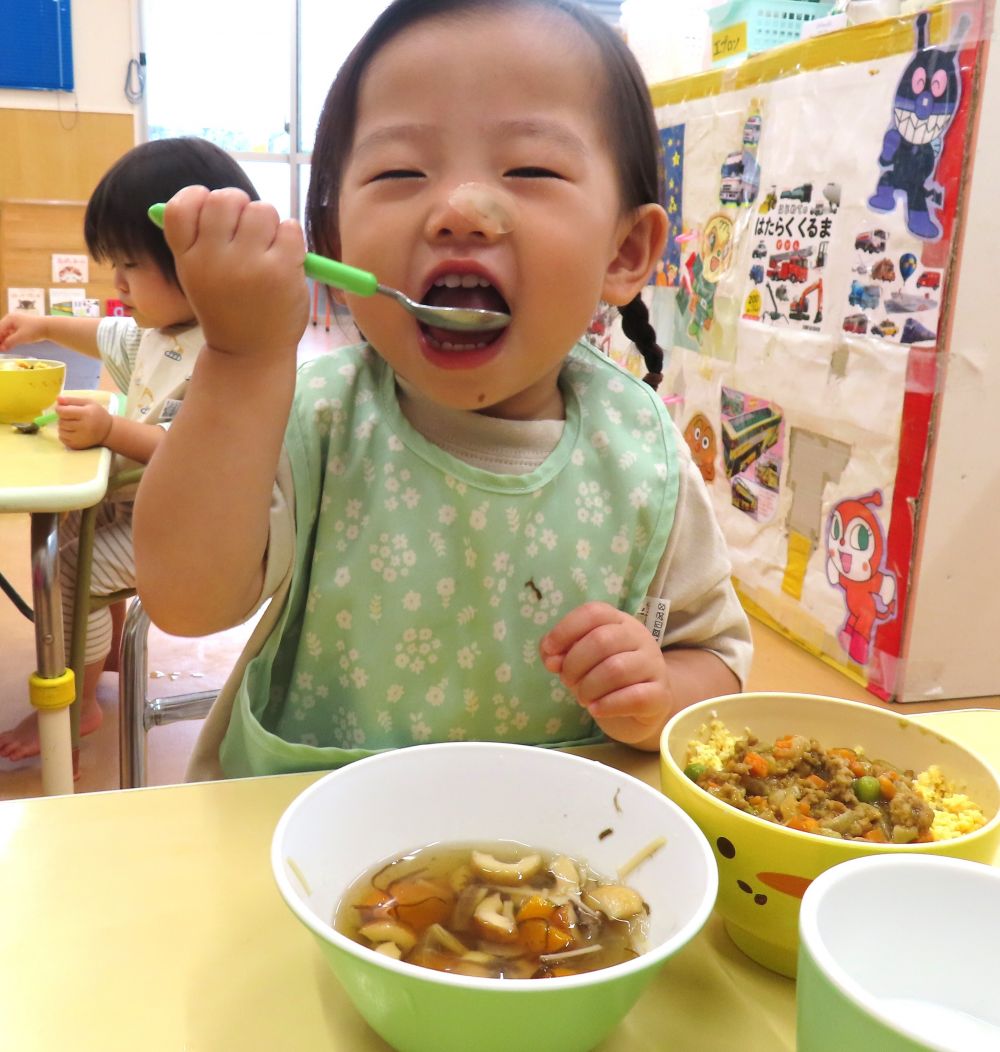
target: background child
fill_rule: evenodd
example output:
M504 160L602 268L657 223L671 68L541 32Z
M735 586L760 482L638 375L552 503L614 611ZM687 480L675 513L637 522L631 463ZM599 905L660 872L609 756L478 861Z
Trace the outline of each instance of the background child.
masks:
M46 339L102 361L115 384L128 397L123 415L113 417L100 403L86 398L60 397L57 405L59 438L70 450L103 445L116 454L111 473L149 463L182 399L204 338L177 278L172 252L146 214L150 205L167 199L183 187L197 183L213 189L236 187L255 200L256 192L238 164L221 149L199 138L178 138L144 143L126 154L103 176L88 203L84 224L85 240L93 258L113 265L115 286L133 317L100 319L49 317L12 313L0 320L0 352ZM116 491L100 507L94 539L91 592L102 596L136 585L131 543L133 488ZM112 614L106 607L88 618L85 671L80 690L80 733L95 731L103 716L96 697L98 681L112 645ZM60 526L60 578L65 639L70 640L77 556L78 512L66 516ZM0 755L15 761L39 753L36 717L31 716L0 736Z
M188 774L201 778L331 767L375 750L433 740L498 739L556 746L612 738L652 750L670 713L694 700L739 690L750 660L749 626L729 583L730 564L701 479L658 396L580 340L600 300L624 307L635 300L662 252L666 226L658 188L657 133L642 74L618 36L597 18L564 0L398 0L380 16L341 69L326 101L314 148L306 222L315 250L368 270L421 302L509 310L513 322L501 333L459 334L421 325L386 298L347 298L368 344L319 358L295 376L295 351L308 311L298 224L278 221L273 209L196 189L182 191L166 208L166 236L206 339L181 416L146 473L135 511L139 591L152 618L170 633L202 635L230 626L272 598L201 736Z

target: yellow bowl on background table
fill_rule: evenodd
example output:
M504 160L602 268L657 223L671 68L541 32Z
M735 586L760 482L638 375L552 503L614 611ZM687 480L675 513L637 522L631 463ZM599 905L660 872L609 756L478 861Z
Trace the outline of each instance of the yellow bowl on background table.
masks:
M64 362L40 359L0 357L0 424L28 423L53 404L62 390L65 379L66 366Z
M661 781L664 792L690 815L709 839L719 865L720 883L717 906L729 935L744 953L769 969L793 977L797 966L799 910L802 896L812 880L831 867L850 859L884 853L896 855L944 855L991 864L1000 846L1000 776L986 761L951 738L902 715L874 706L819 696L777 693L751 693L711 699L677 713L668 723L661 738ZM988 821L980 829L951 839L900 845L834 838L788 828L744 812L716 798L684 774L689 743L698 737L701 728L717 717L735 736L750 731L764 744L793 733L817 740L823 748L860 747L868 758L877 758L918 773L936 764L946 778L981 807Z

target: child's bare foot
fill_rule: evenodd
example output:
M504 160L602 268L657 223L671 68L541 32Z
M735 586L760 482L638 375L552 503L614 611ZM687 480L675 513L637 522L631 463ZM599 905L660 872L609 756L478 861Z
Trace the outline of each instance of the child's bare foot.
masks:
M0 734L0 756L9 760L17 761L38 755L40 751L37 715L32 713L10 730ZM84 705L81 710L80 723L80 736L86 735L95 731L100 725L103 719L103 712L95 700L89 705Z

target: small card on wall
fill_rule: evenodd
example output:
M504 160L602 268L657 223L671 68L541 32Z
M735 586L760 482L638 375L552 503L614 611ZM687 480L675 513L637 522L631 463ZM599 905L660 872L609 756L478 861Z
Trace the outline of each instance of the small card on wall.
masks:
M86 299L74 300L71 305L74 317L100 318L100 304L99 300L91 298L84 298Z
M17 311L32 314L45 315L45 294L42 288L12 288L7 289L7 312Z
M55 289L51 288L48 290L49 306L49 315L73 316L77 313L73 305L81 303L86 299L86 291L82 288Z
M52 254L52 276L51 280L55 283L87 283L89 279L89 261L87 255L75 254Z

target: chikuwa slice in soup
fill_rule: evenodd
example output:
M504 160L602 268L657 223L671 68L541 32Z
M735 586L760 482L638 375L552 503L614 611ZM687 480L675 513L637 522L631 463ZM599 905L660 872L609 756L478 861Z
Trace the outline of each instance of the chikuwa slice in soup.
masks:
M830 837L893 844L924 843L957 833L937 832L937 801L928 792L925 779L884 760L869 758L861 748L824 747L816 740L793 733L766 744L748 731L741 737L734 736L718 721L712 721L689 746L685 774L713 796L743 811L789 828ZM980 810L964 797L952 797L968 804L971 829L986 822Z
M605 968L635 958L644 949L648 906L633 888L596 877L578 860L508 843L499 846L435 845L400 857L364 876L348 890L333 921L338 931L365 946L405 962L442 971L487 978L555 978Z

